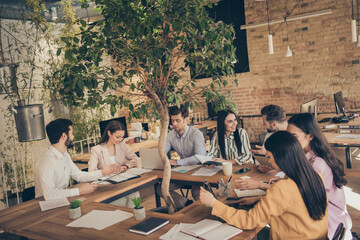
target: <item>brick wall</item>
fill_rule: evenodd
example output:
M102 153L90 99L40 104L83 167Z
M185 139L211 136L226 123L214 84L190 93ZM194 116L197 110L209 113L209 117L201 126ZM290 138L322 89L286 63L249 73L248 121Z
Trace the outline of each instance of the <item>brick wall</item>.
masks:
M331 14L288 22L288 40L293 56L289 58L285 57L286 49L286 29L284 23L271 25L271 31L273 35L274 54L269 56L267 39L268 31L267 26L255 28L247 30L247 38L250 72L238 74L239 88L230 87L223 90L230 90L240 115L252 115L259 114L262 107L268 104L276 104L281 106L289 113L299 112L300 104L308 101L316 97L319 98L319 112L335 112L333 94L338 91L342 91L346 104L346 108L360 108L360 70L359 59L360 51L351 40L350 24L351 18L351 1L335 0L302 0L292 12L290 16L331 8ZM246 24L266 22L266 1L245 0ZM257 141L258 134L264 131L261 119L251 118L246 118L244 122L245 128L249 134L251 141ZM280 19L284 16L285 0L275 1L269 0L270 19ZM297 1L289 0L285 3L289 12L295 5Z

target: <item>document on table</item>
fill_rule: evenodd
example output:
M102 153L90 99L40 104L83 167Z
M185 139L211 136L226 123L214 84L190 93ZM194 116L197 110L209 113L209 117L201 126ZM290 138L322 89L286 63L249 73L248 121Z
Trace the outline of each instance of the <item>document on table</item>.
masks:
M181 230L192 225L194 224L192 224L181 223L175 225L165 234L159 237L161 238L158 239L165 240L198 240L198 238L192 236L181 232Z
M266 195L266 192L260 189L245 190L235 189L234 188L235 194L236 192L237 197L249 197L258 196L262 196Z
M131 213L124 211L118 210L112 211L96 210L92 210L92 211L68 224L65 226L72 227L80 227L93 228L99 230L101 230L112 225L127 219L133 216L133 213Z
M70 205L70 204L67 198L62 198L64 199L59 199L44 201L39 201L39 206L40 204L41 211L44 211L60 207Z
M198 170L191 175L193 176L211 176L215 175L218 171L222 170L222 166L213 166L215 167L211 168L202 167Z
M351 139L360 139L360 134L342 134L344 135L340 135L336 136L336 138L340 138Z
M199 167L203 165L188 165L186 166L181 166L173 168L172 167L172 171L181 172L181 173L189 171Z
M125 172L128 173L136 175L140 175L145 173L153 171L151 170L153 169L148 169L136 168L132 168L127 171Z

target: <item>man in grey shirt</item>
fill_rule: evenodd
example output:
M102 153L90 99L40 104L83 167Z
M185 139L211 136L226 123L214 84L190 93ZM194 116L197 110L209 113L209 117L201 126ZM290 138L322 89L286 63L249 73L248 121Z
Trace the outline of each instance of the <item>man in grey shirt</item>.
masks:
M169 132L167 138L165 148L165 152L168 153L172 149L177 152L180 157L180 160L174 160L170 159L170 164L173 166L195 165L201 163L195 158L194 154L201 155L206 155L205 141L203 135L201 131L188 125L189 117L189 113L187 109L181 104L180 109L176 106L170 107L169 112L171 120L173 126L173 130ZM177 210L186 206L193 202L174 191L182 186L178 184L171 183L169 191L175 203ZM199 196L199 186L192 186L192 195L195 200L198 200ZM161 192L160 187L158 191L159 195Z

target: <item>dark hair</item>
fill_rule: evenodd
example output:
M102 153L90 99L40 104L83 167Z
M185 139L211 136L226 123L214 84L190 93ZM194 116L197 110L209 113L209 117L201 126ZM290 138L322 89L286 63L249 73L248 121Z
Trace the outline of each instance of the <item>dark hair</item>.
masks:
M58 143L63 133L64 133L67 135L68 135L70 128L68 127L73 125L72 121L68 119L64 119L60 118L55 120L54 120L47 124L46 127L46 132L48 137L51 144L55 144Z
M234 114L236 118L236 114L231 110L219 110L217 114L217 120L218 142L220 149L221 157L224 159L228 160L228 157L225 152L225 118L230 114ZM242 144L238 130L237 129L234 133L235 143L237 147L239 153L242 154L241 148Z
M310 147L313 152L319 157L323 159L331 169L333 174L333 180L335 185L339 188L347 184L347 180L345 179L345 175L343 163L337 158L331 149L324 135L323 135L315 118L311 113L301 113L293 116L289 119L288 123L293 125L300 129L306 134L312 134L313 138L310 143Z
M172 116L177 115L181 113L181 115L184 119L185 118L189 116L189 112L187 108L182 104L181 104L179 109L177 106L173 106L169 107L169 115Z
M265 148L273 154L276 163L281 170L291 179L295 182L298 187L308 212L310 217L314 220L320 220L324 217L327 206L326 192L323 181L317 172L313 169L308 161L298 140L290 133L286 131L277 131L270 136L265 143Z
M125 133L124 138L126 135L126 130L124 126L120 121L114 120L108 123L100 140L98 144L105 143L109 140L108 130L109 132L110 130L111 134L112 134L117 131L121 130L125 131Z
M270 122L276 121L280 123L286 121L286 113L284 109L279 106L275 105L267 105L261 109L261 114L266 116L266 121Z

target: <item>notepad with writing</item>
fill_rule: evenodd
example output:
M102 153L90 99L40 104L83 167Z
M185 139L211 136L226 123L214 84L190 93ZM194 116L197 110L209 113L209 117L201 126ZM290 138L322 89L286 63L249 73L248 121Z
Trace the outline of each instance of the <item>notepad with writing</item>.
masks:
M264 191L260 189L244 190L234 189L235 193L236 193L237 197L247 197L262 196L266 195L266 191Z
M169 220L155 217L151 217L135 225L130 228L129 229L130 232L136 233L144 235L148 235L166 225L169 223Z
M181 232L206 240L229 239L242 232L242 230L225 223L221 223L220 221L205 219L204 220L185 228L181 230Z

